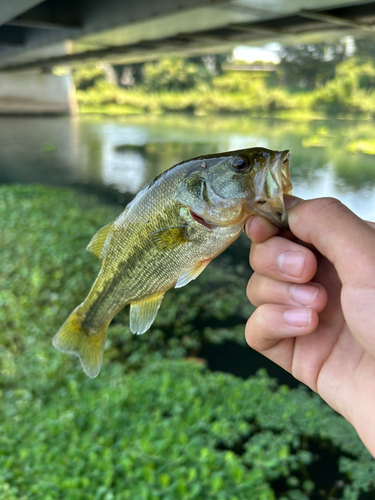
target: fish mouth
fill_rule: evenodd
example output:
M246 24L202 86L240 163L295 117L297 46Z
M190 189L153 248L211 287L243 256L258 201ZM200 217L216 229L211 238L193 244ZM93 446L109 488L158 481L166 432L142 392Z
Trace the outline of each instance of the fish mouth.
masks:
M193 210L189 209L190 214L194 220L203 226L211 230L216 228L218 225L207 221L207 220L203 218L194 212Z
M283 228L288 228L287 215L283 195L292 193L292 185L290 181L289 168L289 162L290 154L289 150L276 152L268 165L262 170L257 173L254 180L255 194L254 200L250 204L250 208L257 214L264 217L277 226Z

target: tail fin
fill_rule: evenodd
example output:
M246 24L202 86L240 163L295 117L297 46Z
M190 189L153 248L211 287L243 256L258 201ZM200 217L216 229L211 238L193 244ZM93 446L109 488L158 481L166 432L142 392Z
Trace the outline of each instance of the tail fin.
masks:
M94 378L98 375L102 364L104 346L106 339L108 325L96 333L89 333L82 327L82 322L85 317L81 311L81 306L79 306L73 312L62 326L53 339L53 346L61 352L74 354L79 357L84 371L89 377Z

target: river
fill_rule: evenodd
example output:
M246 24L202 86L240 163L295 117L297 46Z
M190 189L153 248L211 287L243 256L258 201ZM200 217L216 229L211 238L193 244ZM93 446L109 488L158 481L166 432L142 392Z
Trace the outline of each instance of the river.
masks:
M369 122L343 121L324 121L304 122L270 119L249 119L245 117L222 116L198 117L191 115L151 115L115 117L89 116L75 117L0 117L0 183L37 183L78 187L104 196L109 200L124 204L151 178L180 161L197 155L257 146L291 150L291 174L295 195L304 198L331 196L338 198L360 216L369 220L375 220L375 160L373 156L348 151L353 140L374 136L375 125Z

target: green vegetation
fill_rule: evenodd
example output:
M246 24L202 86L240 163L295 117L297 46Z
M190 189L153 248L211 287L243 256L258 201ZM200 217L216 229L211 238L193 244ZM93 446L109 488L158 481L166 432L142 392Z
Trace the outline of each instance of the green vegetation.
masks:
M359 152L366 154L373 155L375 154L375 140L373 139L360 139L360 140L349 142L346 147L347 150L354 153Z
M181 59L174 60L166 57L157 63L146 65L146 72L143 84L127 89L105 80L104 76L93 85L85 90L77 89L77 98L82 112L137 113L147 112L154 113L190 111L198 115L203 115L215 112L237 113L248 112L255 114L262 114L277 110L289 110L297 106L301 109L308 109L307 103L297 95L293 103L289 102L289 96L285 90L277 88L268 88L263 75L254 76L241 72L233 72L229 75L225 73L211 78L210 82L194 75L200 73L189 73L190 63L184 67ZM170 72L163 71L166 66L170 67ZM185 68L185 79L181 78ZM176 75L171 69L176 69ZM150 67L156 68L151 72ZM157 84L159 78L162 83Z
M209 81L210 76L205 66L192 63L181 58L176 58L174 61L169 58L162 58L157 64L149 63L145 64L144 71L143 85L149 92L178 91L182 91L189 90L205 82Z
M322 467L316 469L325 453L338 466L342 486L324 485L326 497L341 494L345 500L356 500L361 492L375 493L375 464L348 423L336 414L316 396L303 389L294 390L278 386L264 373L244 381L230 375L209 372L195 356L204 342L221 342L228 338L243 341L243 325L251 310L244 295L246 271L238 265L220 266L220 258L213 262L196 282L183 289L168 292L154 326L149 334L140 337L129 334L127 311L120 312L110 329L104 365L98 378L93 380L84 376L76 358L56 352L51 345L52 336L73 308L83 299L98 269L98 260L84 248L97 229L114 218L118 211L101 204L97 198L70 190L33 186L0 186L0 304L0 500L89 500L134 499L153 500L198 499L239 500L258 499L307 500L316 496L321 484Z
M334 43L327 41L327 42L311 44L299 44L284 46L279 52L280 60L279 69L282 81L287 87L293 90L313 90L324 85L335 76L335 67L345 59L346 45L341 40Z
M136 71L142 76L130 85L121 86L112 78L108 78L108 72L94 65L75 69L74 76L81 113L129 114L177 112L192 112L199 116L221 113L245 113L251 116L271 116L284 117L296 115L300 118L319 118L327 116L373 118L375 114L375 65L373 60L359 51L357 57L346 58L344 44L327 44L298 45L282 48L280 65L275 67L273 72L263 70L260 62L258 69L250 71L238 71L234 63L220 66L220 71L209 72L203 61L164 57L158 62L146 64Z
M315 485L309 478L309 466L315 459L309 448L309 440L319 438L340 447L347 458L341 460L340 470L352 477L353 483L345 488L344 499L356 499L359 491L373 486L374 465L345 421L335 415L316 398L312 398L304 391L279 388L265 375L243 381L229 375L206 373L192 362L165 360L151 363L139 373L125 375L121 364L112 364L95 382L79 376L56 377L42 383L36 378L21 389L5 391L0 430L6 438L1 444L0 467L0 495L7 500L34 499L134 499L216 499L247 500L251 498L270 500L276 498L272 486L275 481L283 482L283 492L279 498L307 500Z

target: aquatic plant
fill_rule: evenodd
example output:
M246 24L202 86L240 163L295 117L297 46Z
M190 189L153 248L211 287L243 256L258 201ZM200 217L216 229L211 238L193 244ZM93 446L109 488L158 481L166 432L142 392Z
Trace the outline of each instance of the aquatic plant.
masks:
M358 499L361 492L375 493L375 464L348 423L308 390L281 387L264 373L244 381L231 375L209 372L199 360L186 361L182 358L197 351L203 342L228 338L243 338L239 330L249 312L246 299L240 299L245 281L244 270L233 265L228 276L213 265L199 278L200 282L166 295L166 309L160 311L158 322L148 336L131 336L127 326L126 312L109 330L110 343L102 372L96 380L88 379L81 371L76 358L58 353L51 345L52 336L70 311L84 296L99 266L94 256L84 250L96 228L112 220L118 211L101 203L97 198L69 190L35 186L0 186L0 332L0 500L28 500L64 498L68 500L131 499L157 500L196 499L246 500L250 499L316 499L320 489L326 498L337 491L347 500ZM328 478L322 473L328 462L331 468Z
M245 381L230 375L206 372L194 362L162 360L151 362L137 373L124 374L126 366L113 362L98 379L90 380L79 373L35 376L24 384L3 388L0 412L0 496L6 500L43 498L90 499L213 499L247 500L251 498L313 499L317 488L326 488L326 498L339 478L346 499L357 499L361 491L374 491L374 462L358 440L353 429L316 397L301 389L280 388L264 374ZM332 465L329 472L332 476L324 477L323 464L317 452L324 452L333 460L337 451L344 457L339 460L340 473ZM32 363L36 348L22 356L23 363Z

